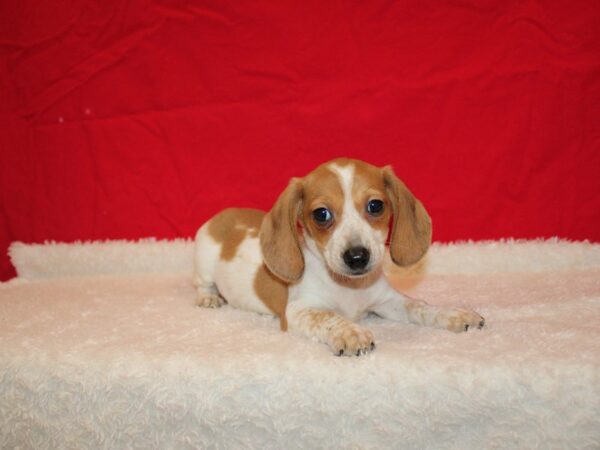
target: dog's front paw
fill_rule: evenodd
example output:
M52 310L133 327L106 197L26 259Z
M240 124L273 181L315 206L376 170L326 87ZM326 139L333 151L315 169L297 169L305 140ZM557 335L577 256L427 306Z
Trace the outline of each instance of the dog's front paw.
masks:
M212 294L204 293L198 296L196 304L200 307L211 308L218 308L224 305L227 302L221 296L217 294Z
M475 312L470 310L460 309L453 309L445 312L445 328L456 333L464 332L475 329L482 329L485 324L485 319Z
M373 335L369 330L350 322L346 322L332 329L329 336L328 343L336 356L361 356L375 349L375 345Z

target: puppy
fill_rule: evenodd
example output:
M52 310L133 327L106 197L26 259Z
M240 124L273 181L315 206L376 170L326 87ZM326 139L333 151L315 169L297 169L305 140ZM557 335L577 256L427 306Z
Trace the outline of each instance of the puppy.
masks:
M389 233L391 259L398 266L407 266L416 263L426 252L431 242L431 219L422 204L395 175L390 167L379 168L357 160L337 159L320 166L303 178L293 178L268 213L252 209L226 209L209 220L198 230L195 240L195 267L194 282L198 296L198 306L218 308L225 303L237 308L279 316L281 330L293 329L327 344L336 355L362 355L375 349L374 337L369 330L355 322L371 312L390 320L442 328L455 332L484 327L485 320L478 314L468 310L439 308L405 296L392 288L382 271L387 238Z

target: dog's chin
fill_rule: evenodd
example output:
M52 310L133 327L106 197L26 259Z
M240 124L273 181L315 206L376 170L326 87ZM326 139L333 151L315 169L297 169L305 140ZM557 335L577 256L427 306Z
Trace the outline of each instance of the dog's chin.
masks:
M330 272L337 278L346 279L357 280L364 279L368 277L374 273L376 267L369 267L359 270L334 270L329 268Z
M380 278L382 270L381 265L370 265L365 270L357 271L349 270L351 269L342 268L342 270L333 270L330 266L327 267L329 275L336 283L353 288L364 288L369 286L376 282Z
M343 276L354 279L358 279L363 278L369 275L372 271L371 269L363 269L365 270L349 271L344 273Z

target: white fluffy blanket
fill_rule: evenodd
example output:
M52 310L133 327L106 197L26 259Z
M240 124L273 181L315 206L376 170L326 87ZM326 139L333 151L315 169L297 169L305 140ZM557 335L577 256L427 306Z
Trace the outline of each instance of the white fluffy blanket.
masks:
M192 244L186 241L111 242L83 244L12 245L10 253L20 277L0 285L0 448L279 448L600 448L600 244L548 241L434 245L423 265L401 274L389 268L394 282L411 294L433 303L472 307L487 318L485 330L459 334L370 318L364 320L377 337L377 351L359 358L334 358L326 347L291 333L280 333L277 320L225 307L215 311L194 307L194 293L190 283Z

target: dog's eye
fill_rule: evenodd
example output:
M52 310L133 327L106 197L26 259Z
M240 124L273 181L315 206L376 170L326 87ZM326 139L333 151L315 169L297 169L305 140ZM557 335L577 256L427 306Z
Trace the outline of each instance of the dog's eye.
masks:
M376 199L374 199L369 201L366 208L368 213L372 216L377 216L381 215L384 209L384 202L380 200Z
M314 221L320 226L329 226L334 218L331 213L326 207L322 207L314 210L312 213Z

